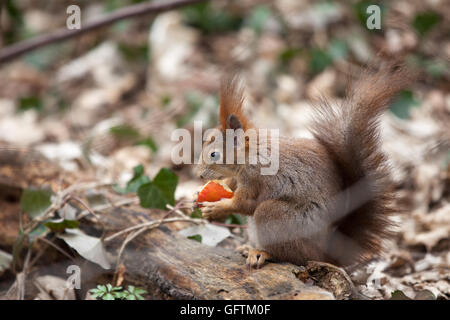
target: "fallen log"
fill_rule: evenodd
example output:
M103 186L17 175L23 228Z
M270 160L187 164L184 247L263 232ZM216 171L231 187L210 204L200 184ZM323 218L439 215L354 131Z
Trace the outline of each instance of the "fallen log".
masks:
M162 225L157 228L146 232L132 241L122 255L122 261L126 269L125 279L142 284L154 297L164 299L325 299L334 299L332 294L316 286L308 285L297 278L305 269L289 264L269 263L259 270L249 270L245 265L245 258L232 250L219 247L210 247L178 235L174 226ZM149 216L141 209L136 208L116 208L103 215L105 228L113 230L121 229L149 220ZM116 255L122 243L118 238L107 245L107 250Z

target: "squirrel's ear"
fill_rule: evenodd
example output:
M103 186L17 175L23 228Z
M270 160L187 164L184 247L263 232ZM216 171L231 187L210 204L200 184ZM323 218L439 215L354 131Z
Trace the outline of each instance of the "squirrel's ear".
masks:
M230 75L232 76L227 76L222 79L220 95L220 119L221 125L223 130L230 129L237 129L242 128L245 132L250 126L249 122L242 111L242 107L244 99L244 93L243 88L240 84L240 79L235 75Z

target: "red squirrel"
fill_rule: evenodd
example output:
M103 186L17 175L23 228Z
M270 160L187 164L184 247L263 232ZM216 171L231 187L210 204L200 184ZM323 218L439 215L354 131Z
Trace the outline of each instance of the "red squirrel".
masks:
M216 202L203 202L201 210L204 217L212 219L235 213L246 215L248 219L248 230L250 246L242 246L239 250L247 256L247 266L260 268L268 259L302 265L311 260L328 262L341 266L347 266L367 261L383 251L384 241L394 236L391 216L397 210L393 205L393 192L387 160L380 147L378 122L380 114L387 109L391 98L410 83L411 76L404 66L396 67L391 65L377 70L366 69L348 86L345 99L335 108L324 99L314 110L315 114L310 129L314 139L279 137L279 169L275 175L261 175L258 164L250 164L247 157L244 164L221 164L214 162L219 157L226 158L225 150L218 150L215 139L207 139L203 145L202 158L196 169L197 175L204 179L222 179L234 192L234 197ZM222 82L220 94L220 129L226 142L225 130L251 129L255 128L243 112L243 90L236 77L226 77ZM250 143L246 138L244 147L247 151Z

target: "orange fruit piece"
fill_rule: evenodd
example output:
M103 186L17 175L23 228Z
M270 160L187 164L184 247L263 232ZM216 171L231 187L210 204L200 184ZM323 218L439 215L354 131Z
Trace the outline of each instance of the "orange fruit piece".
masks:
M204 185L198 195L197 202L201 203L206 201L209 202L215 202L220 200L224 198L233 198L233 191L225 184L218 180L211 180ZM200 205L199 203L199 207L203 207Z

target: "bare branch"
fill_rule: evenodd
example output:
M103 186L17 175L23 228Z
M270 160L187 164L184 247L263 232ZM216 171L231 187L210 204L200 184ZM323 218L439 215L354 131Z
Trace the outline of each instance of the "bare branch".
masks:
M16 58L23 54L44 46L54 43L63 41L72 38L101 27L112 24L120 20L152 13L154 14L201 2L208 1L206 0L176 0L171 2L160 2L156 3L150 2L142 3L119 9L114 12L91 22L85 24L85 26L80 29L76 29L70 30L65 28L27 40L23 41L0 50L0 63L6 62Z

